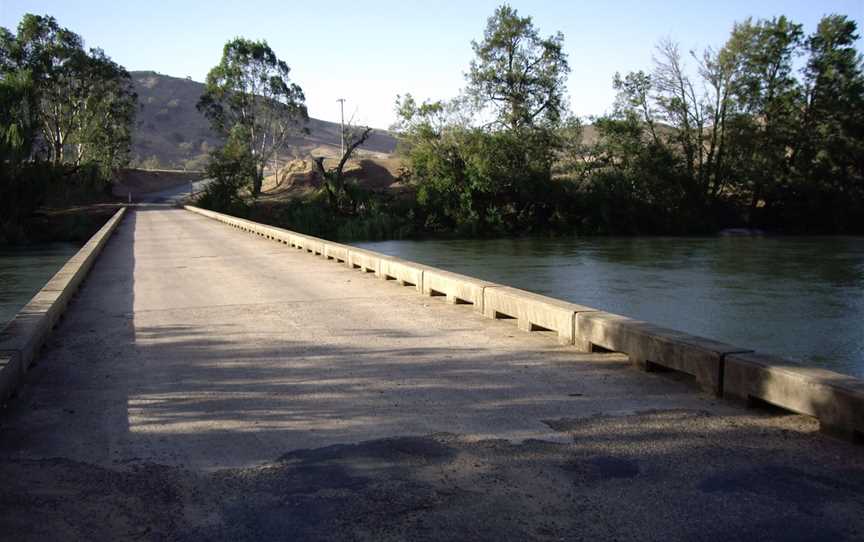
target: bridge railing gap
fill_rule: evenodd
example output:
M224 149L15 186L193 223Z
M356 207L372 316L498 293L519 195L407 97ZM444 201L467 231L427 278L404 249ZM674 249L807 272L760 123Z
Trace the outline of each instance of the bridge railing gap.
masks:
M444 297L448 303L471 305L474 310L491 319L515 319L520 330L527 332L552 332L560 344L573 346L579 352L611 351L626 354L634 366L645 371L676 371L690 376L708 394L751 406L764 402L789 411L818 418L823 432L858 442L864 441L864 380L830 371L806 367L792 361L588 307L459 274L406 260L187 205L187 210L361 271L374 274L381 279L412 287L423 295Z

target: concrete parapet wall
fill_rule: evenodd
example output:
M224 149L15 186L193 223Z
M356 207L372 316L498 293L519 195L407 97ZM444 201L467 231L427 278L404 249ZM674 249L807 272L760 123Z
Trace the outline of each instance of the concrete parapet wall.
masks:
M375 273L378 277L413 285L425 295L445 296L448 302L472 304L475 310L490 318L510 317L516 319L520 329L527 331L549 330L555 332L560 343L574 345L580 350L604 349L626 354L634 365L649 371L667 369L692 375L702 388L711 395L751 402L763 401L794 412L817 417L827 432L849 438L864 439L864 381L824 370L807 368L783 359L754 353L750 350L548 297L361 249L339 244L280 229L283 243L287 237L289 244L334 260L344 261L351 268ZM186 209L257 234L279 239L270 227L187 205ZM0 364L3 349L0 344Z
M516 318L519 329L527 332L547 330L556 332L558 336L558 342L562 344L574 344L575 330L575 317L577 313L597 310L591 308L513 288L501 286L484 289L483 313L486 317L495 319L505 317Z
M585 312L577 315L576 336L586 350L598 346L604 349L625 353L635 365L645 370L671 369L692 375L705 391L715 396L722 395L724 359L728 354L750 352L750 350L665 328L648 323L605 312Z
M381 259L389 259L389 257L370 251L351 247L348 251L348 267L354 269L359 269L365 272L375 273L377 277L380 276L379 269Z
M323 256L327 259L336 261L339 263L343 263L347 265L348 261L348 253L350 247L336 243L326 241L323 248L324 252Z
M294 234L290 236L295 247L316 255L324 255L325 242L319 239L312 237Z
M422 293L429 296L440 295L445 296L448 303L455 304L471 304L477 312L484 313L484 292L486 288L499 286L497 284L434 268L424 267Z
M729 355L725 361L724 378L724 398L744 400L751 404L754 400L763 401L788 410L817 418L823 431L864 442L864 381L831 371L803 366L779 357L758 353Z
M0 404L16 391L21 378L38 354L43 345L92 267L102 249L126 213L126 208L121 208L112 217L34 296L0 332Z
M305 250L307 238L306 236L300 234L292 233L289 237L289 242L290 246L298 249Z
M422 292L424 271L428 268L422 265L396 258L383 258L379 260L379 277L385 280L394 280L403 286L413 286L418 292Z

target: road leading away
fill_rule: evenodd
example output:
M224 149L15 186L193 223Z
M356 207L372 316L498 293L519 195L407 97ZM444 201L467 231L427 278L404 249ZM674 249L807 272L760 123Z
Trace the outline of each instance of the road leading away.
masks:
M191 182L172 187L161 191L141 195L137 199L142 203L161 204L177 204L185 201L192 196L201 192L211 183L213 179L203 179Z
M452 306L395 284L241 232L183 210L144 207L126 216L34 368L28 373L23 391L0 415L0 538L14 540L126 539L153 540L857 540L864 538L864 458L862 447L824 437L808 418L739 408L700 394L691 383L631 369L620 354L581 354L541 333L523 334L511 322L486 320L464 305Z

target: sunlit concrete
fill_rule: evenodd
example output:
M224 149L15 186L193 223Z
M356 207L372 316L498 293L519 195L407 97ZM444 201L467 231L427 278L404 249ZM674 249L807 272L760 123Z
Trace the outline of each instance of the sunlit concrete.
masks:
M0 329L0 353L5 354L0 366L0 405L4 405L7 399L18 392L20 381L24 373L38 356L47 338L64 313L69 302L75 294L110 237L126 213L126 209L120 208L88 241L74 256L70 258L16 315L7 325Z
M763 401L796 412L813 416L820 420L824 431L864 443L864 383L859 379L817 368L800 366L777 357L754 353L744 353L727 356L724 373L724 395L750 402L754 400Z
M859 447L821 435L812 418L743 409L701 392L692 381L634 370L625 355L589 353L557 343L558 332L522 332L513 320L490 320L466 304L447 304L445 296L425 297L412 288L291 247L282 231L269 232L276 242L186 211L153 207L130 213L115 233L9 409L0 414L0 529L20 539L390 539L779 539L786 529L850 539L864 530L861 510L864 458ZM483 286L452 275L436 284L436 292L482 302Z
M50 345L5 433L23 437L4 439L2 446L48 456L63 454L82 460L108 462L136 458L208 468L248 465L274 458L286 450L395 435L448 431L478 437L562 439L543 420L668 408L733 410L695 392L692 386L627 370L625 356L580 353L571 347L559 346L546 333L526 334L510 322L487 320L465 305L450 305L397 284L226 226L188 212L163 208L141 209L127 217L110 241L80 297ZM42 404L36 416L23 405ZM378 264L363 260L364 267Z
M519 329L526 332L534 331L538 328L557 333L559 343L573 345L574 341L575 319L577 314L597 310L591 308L540 295L509 287L492 287L484 289L484 313L487 318L499 318L503 317L516 319Z

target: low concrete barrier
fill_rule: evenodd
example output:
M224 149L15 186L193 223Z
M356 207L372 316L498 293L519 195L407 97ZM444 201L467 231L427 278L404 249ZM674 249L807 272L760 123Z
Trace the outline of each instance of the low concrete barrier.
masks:
M379 277L381 259L385 259L390 258L374 252L352 247L348 251L348 264L349 268L362 270L364 272L374 273Z
M575 314L597 310L591 308L513 288L501 286L484 289L484 315L489 318L516 318L519 329L527 332L536 331L556 331L559 344L574 344L575 332Z
M705 391L715 396L721 396L723 384L723 361L728 354L751 352L750 350L665 328L648 323L605 312L584 312L577 316L576 333L580 347L591 352L595 347L627 354L633 364L647 371L670 369L692 375Z
M476 312L484 313L484 292L487 288L500 286L497 284L434 268L424 268L422 293L429 296L445 296L448 303L455 304L472 304Z
M319 239L311 238L307 242L307 251L315 255L324 256L325 247L325 243Z
M864 381L834 372L817 368L805 367L785 359L760 353L730 355L726 358L724 372L724 396L731 399L742 400L752 404L756 399L801 414L812 416L818 419L824 432L864 442Z
M321 240L313 237L300 234L292 233L290 237L292 244L295 248L301 249L309 253L323 256L324 252L324 242Z
M112 217L34 296L0 332L0 403L4 402L17 388L23 375L35 359L52 329L58 322L75 293L78 289L104 246L126 213L126 208L121 208Z
M306 237L302 235L296 233L292 233L289 237L289 243L291 247L302 250L305 250L305 245Z
M422 292L423 286L423 276L426 269L432 269L419 264L397 258L383 258L379 260L379 271L378 276L385 280L394 280L403 286L413 286L418 292Z
M350 247L336 243L330 242L329 241L324 243L324 257L329 260L333 260L339 263L343 263L347 265L348 261L348 253Z
M445 296L449 303L472 304L475 310L490 318L515 317L520 329L527 331L549 330L556 333L559 343L575 345L581 351L607 350L626 354L634 365L648 371L668 369L692 375L703 390L712 395L755 403L759 400L799 413L817 417L825 432L859 440L864 439L864 381L824 370L802 367L785 359L754 353L750 350L548 297L361 249L281 230L288 233L291 244L367 272L374 272L378 277L412 285L426 295ZM261 235L270 227L187 206L186 209ZM13 364L0 350L0 363Z

